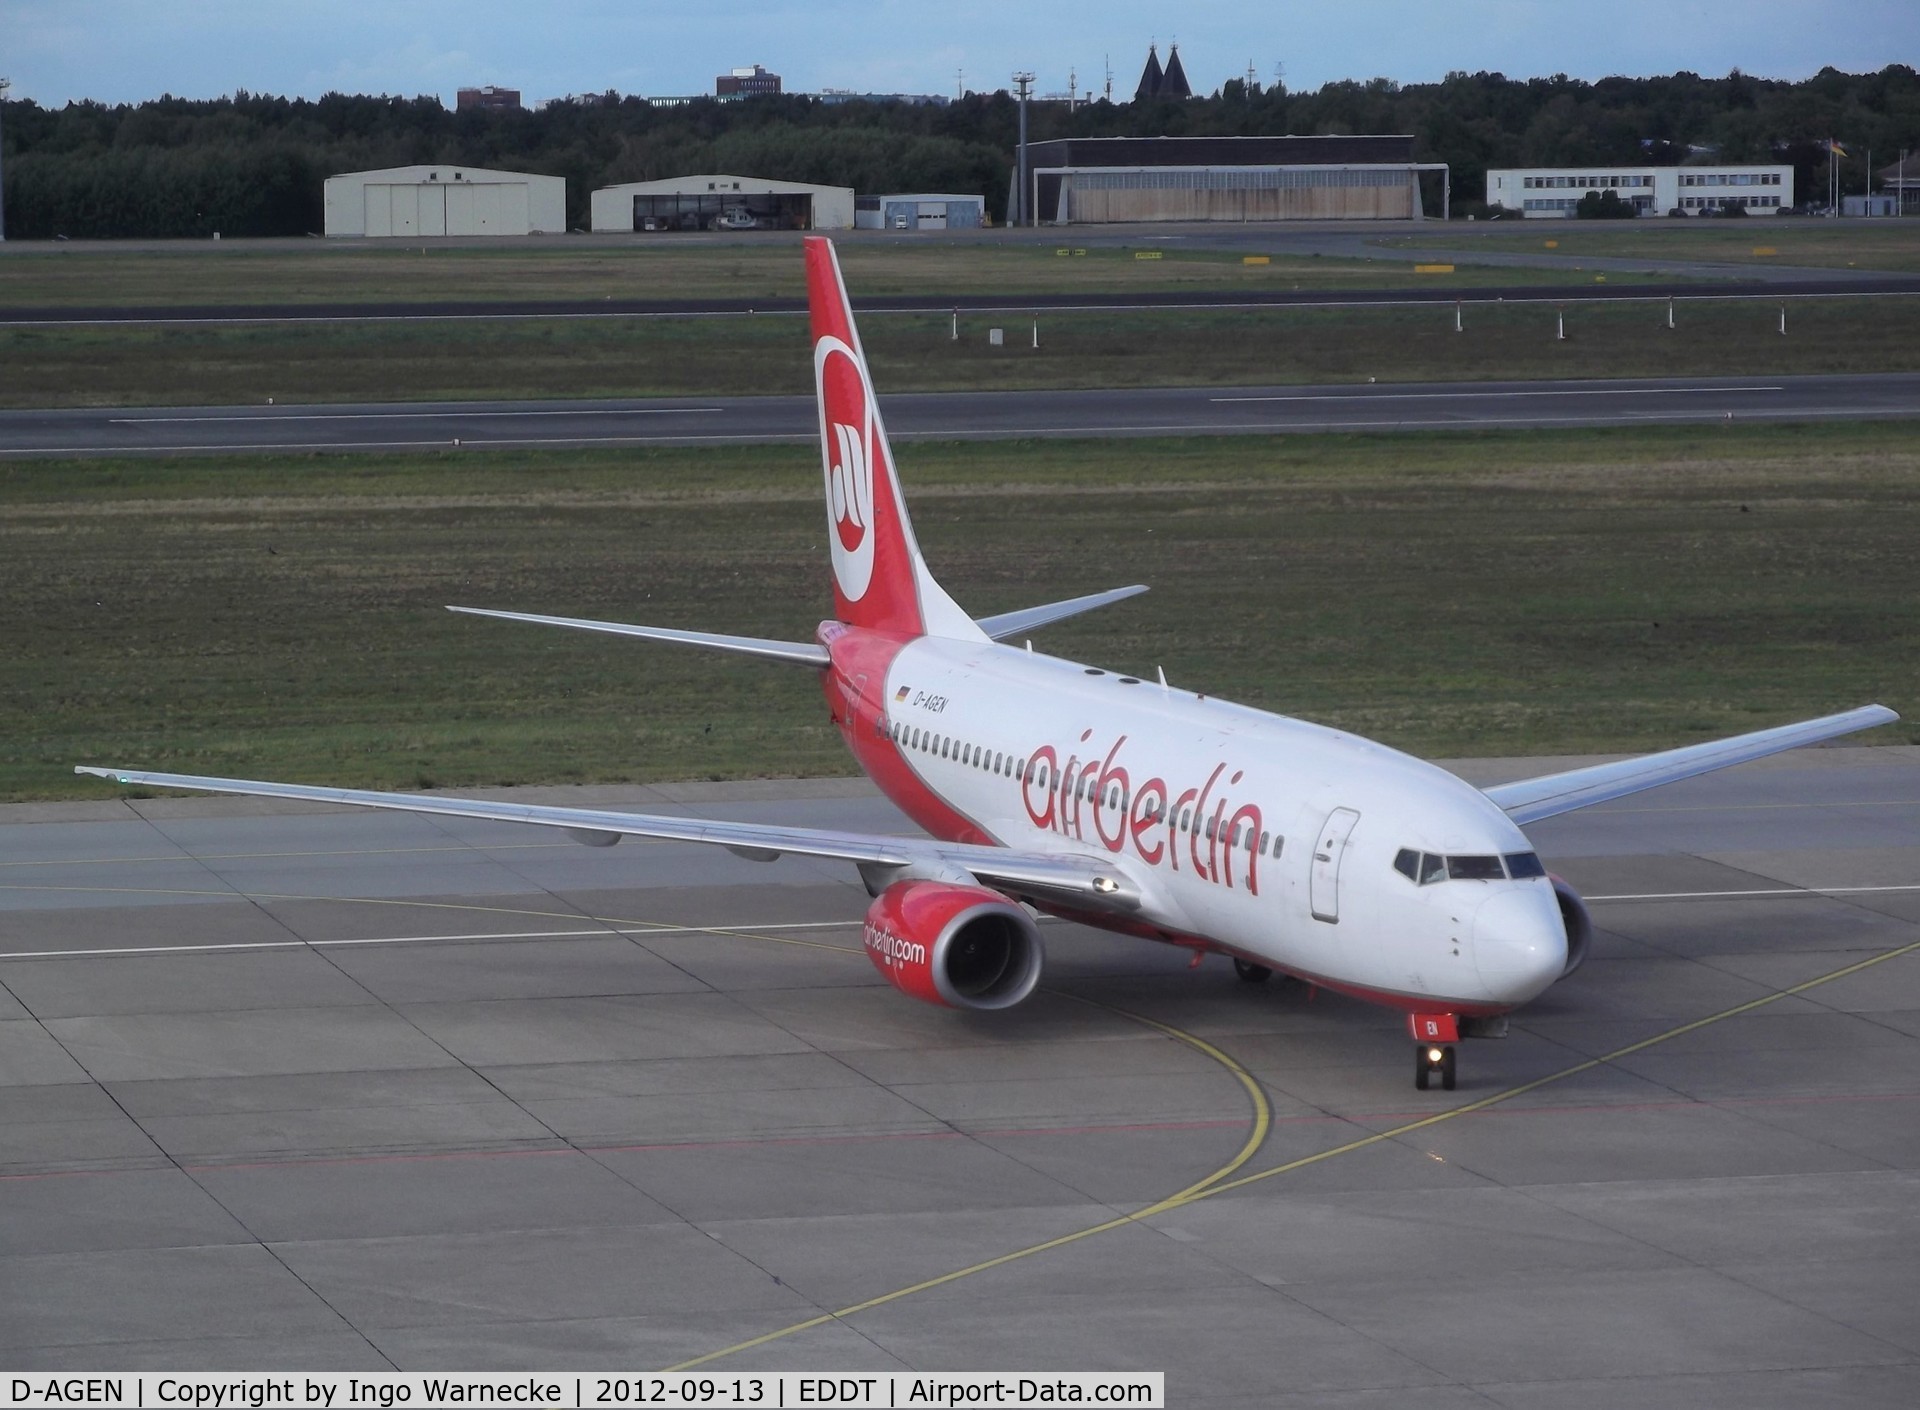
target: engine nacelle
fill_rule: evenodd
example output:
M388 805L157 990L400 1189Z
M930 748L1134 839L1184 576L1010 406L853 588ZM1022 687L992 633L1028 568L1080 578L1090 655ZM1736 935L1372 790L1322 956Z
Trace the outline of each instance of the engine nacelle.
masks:
M1567 959L1561 978L1571 975L1586 959L1592 942L1593 928L1590 914L1581 897L1570 885L1558 876L1550 876L1567 936Z
M1028 998L1040 979L1044 957L1042 939L1030 914L1002 895L983 887L928 880L906 880L888 887L868 909L862 937L871 961L896 988L923 1001L956 1008L991 1010L1008 1008Z

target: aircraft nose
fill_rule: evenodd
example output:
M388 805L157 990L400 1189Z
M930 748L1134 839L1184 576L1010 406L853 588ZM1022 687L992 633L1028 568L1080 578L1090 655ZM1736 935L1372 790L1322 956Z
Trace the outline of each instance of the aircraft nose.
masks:
M1499 1001L1517 1003L1533 998L1562 976L1567 962L1567 943L1564 925L1551 888L1538 883L1499 891L1482 905L1474 919L1473 950L1477 969L1491 996Z

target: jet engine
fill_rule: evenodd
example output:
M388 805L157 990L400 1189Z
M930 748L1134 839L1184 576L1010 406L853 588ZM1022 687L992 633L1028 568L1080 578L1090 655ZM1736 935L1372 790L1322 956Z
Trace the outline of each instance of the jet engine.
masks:
M1593 930L1590 914L1581 897L1570 885L1558 876L1550 876L1566 932L1567 944L1567 959L1561 978L1571 975L1586 959L1591 945Z
M999 893L982 887L926 880L897 881L881 893L866 913L863 942L872 962L896 988L923 1001L955 1008L993 1010L1009 1008L1027 998L1039 982L1044 957L1042 939L1030 914Z

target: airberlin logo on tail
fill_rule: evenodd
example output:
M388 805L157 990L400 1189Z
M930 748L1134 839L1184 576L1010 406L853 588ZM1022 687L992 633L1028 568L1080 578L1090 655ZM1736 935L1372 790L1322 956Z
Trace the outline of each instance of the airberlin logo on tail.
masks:
M825 335L816 342L814 352L833 569L840 592L848 602L860 602L871 584L875 554L874 511L876 460L881 454L871 391L858 356L843 340Z

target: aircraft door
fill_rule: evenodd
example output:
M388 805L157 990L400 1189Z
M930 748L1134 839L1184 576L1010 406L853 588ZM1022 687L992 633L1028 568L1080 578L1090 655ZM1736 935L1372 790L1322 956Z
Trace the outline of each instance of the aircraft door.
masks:
M1361 815L1350 808L1337 808L1331 812L1321 826L1315 840L1310 883L1310 907L1314 919L1328 923L1337 923L1339 918L1339 874L1351 832Z

